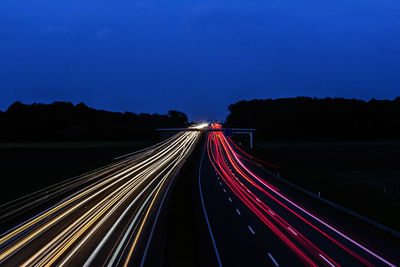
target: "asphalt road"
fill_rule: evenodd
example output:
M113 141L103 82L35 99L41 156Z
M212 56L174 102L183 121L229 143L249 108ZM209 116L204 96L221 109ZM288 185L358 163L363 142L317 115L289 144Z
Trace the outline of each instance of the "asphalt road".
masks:
M120 158L118 162L84 175L77 177L8 203L0 207L0 226L3 232L0 236L0 266L42 266L46 265L93 266L105 265L112 266L140 266L146 263L146 255L160 208L174 176L199 139L200 133L195 131L181 132L166 141L152 147Z
M277 182L262 168L262 164L236 147L230 139L225 137L221 132L209 133L200 165L199 176L199 193L208 230L208 237L211 241L215 257L213 263L217 266L297 266L301 265L312 266L399 266L400 240L389 241L380 236L377 229L363 227L342 215L326 208L319 203L294 192L289 188Z

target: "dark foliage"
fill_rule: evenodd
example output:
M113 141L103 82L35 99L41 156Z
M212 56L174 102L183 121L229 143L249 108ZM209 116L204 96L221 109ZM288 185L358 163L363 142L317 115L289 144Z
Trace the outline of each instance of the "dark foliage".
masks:
M38 104L26 105L19 102L15 102L4 112L0 112L0 141L70 141L93 140L149 140L157 137L156 128L185 126L188 121L184 113L177 111L169 111L168 115L150 114L143 113L139 114L128 112L122 113L97 110L90 108L82 103L75 105L69 102L55 102L51 104Z
M393 101L387 100L377 100L373 99L368 102L354 99L332 98L321 99L306 97L298 97L296 98L291 98L242 101L229 106L230 113L227 118L227 125L237 127L256 128L260 136L264 138L283 139L349 139L372 138L400 138L400 96Z

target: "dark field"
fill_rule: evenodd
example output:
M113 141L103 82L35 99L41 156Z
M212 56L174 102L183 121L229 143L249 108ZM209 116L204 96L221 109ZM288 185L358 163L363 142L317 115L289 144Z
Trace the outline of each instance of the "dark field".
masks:
M0 204L2 204L32 192L39 190L68 178L76 176L108 164L114 162L113 158L151 145L153 143L147 142L128 142L124 143L112 142L95 143L91 142L78 142L76 143L0 143L0 165L1 169L0 180L1 178Z
M400 141L371 141L349 142L298 142L276 143L261 141L255 143L255 148L250 152L262 159L280 166L279 172L280 176L314 193L321 192L321 196L359 213L396 230L400 232ZM240 140L245 144L247 140Z
M276 143L259 141L255 143L255 147L251 153L264 160L280 165L280 176L315 193L320 192L322 197L335 202L399 231L400 227L400 169L400 141L346 142L298 142ZM113 162L113 158L151 145L151 142L131 142L127 143L8 143L0 144L1 189L0 203L4 203L61 181ZM240 141L246 146L246 139Z

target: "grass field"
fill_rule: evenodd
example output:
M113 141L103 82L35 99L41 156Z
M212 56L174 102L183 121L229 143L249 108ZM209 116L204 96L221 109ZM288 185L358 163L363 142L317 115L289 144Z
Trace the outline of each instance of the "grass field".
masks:
M275 142L257 141L251 153L262 159L280 166L279 172L280 176L314 193L320 192L321 196L397 230L400 231L400 141L319 142ZM246 139L239 140L245 147Z
M113 162L113 158L151 145L152 143L146 142L60 142L55 143L0 143L0 162L1 170L0 174L1 184L0 204L4 203L61 181L92 170Z

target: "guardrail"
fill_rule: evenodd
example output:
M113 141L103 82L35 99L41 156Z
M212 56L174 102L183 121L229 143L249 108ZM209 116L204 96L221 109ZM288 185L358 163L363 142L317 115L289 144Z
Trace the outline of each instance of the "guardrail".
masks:
M212 132L223 132L227 130L229 130L235 132L254 132L257 130L255 129L251 129L233 128L217 128L219 129L213 128L158 128L160 129L156 129L156 131L193 131Z
M351 210L333 202L324 198L301 187L297 185L292 183L285 179L277 175L263 167L262 167L267 173L288 185L312 197L321 201L326 204L339 210L358 219L378 228L388 233L393 235L398 238L400 238L400 233L390 228L375 221L357 213Z

